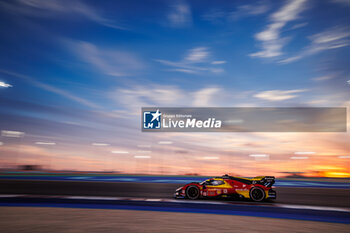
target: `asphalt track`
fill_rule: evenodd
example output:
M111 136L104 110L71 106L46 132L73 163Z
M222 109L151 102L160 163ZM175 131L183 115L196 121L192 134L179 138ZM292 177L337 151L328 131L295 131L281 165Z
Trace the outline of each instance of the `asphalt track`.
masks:
M0 195L0 207L46 207L67 208L100 209L112 209L166 212L195 213L208 214L234 215L271 218L288 219L326 222L350 224L350 210L342 208L330 208L326 209L298 207L299 206L258 205L236 204L223 202L201 201L190 201L186 200L182 201L177 200L145 199L131 199L113 198L89 197L57 196L50 196L44 197L13 195L6 196Z
M58 181L52 180L48 181L38 180L26 180L0 179L0 194L20 194L43 195L83 196L121 197L146 198L172 198L175 189L182 185L179 184L165 183L151 183L117 182L73 181ZM317 188L295 187L276 187L277 195L277 199L273 201L264 203L267 205L277 203L284 204L316 206L335 207L350 208L350 189L334 188ZM242 203L252 203L235 199L233 202Z

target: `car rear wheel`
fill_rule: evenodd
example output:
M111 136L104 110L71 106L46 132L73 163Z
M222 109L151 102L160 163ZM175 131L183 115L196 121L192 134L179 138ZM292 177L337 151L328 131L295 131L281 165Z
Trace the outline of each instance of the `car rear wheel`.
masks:
M200 191L198 187L193 185L194 186L189 186L186 190L186 197L193 200L196 199L198 199L200 195Z
M258 187L253 187L250 191L250 198L254 201L258 202L264 200L265 198L265 194L264 190Z

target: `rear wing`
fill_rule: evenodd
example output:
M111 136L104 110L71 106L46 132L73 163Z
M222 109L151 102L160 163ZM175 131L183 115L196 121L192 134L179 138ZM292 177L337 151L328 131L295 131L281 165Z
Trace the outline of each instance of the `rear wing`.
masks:
M265 186L266 187L271 187L275 182L275 177L273 176L257 176L259 177L255 177L251 180L253 180L253 184L254 182Z
M250 179L246 178L236 177L230 176L226 174L219 178L228 179L230 179L238 181L249 185L252 184L258 184L263 185L266 187L271 187L275 182L275 177L273 176L258 176Z

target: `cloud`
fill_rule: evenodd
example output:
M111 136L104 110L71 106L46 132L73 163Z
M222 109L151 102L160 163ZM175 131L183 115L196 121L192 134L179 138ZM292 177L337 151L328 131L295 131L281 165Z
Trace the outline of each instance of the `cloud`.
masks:
M326 75L313 78L312 80L317 82L324 81L332 79L336 77L336 74L328 74L330 75Z
M341 4L345 6L350 6L350 0L332 0L332 2Z
M121 76L128 76L133 75L137 73L137 71L141 70L145 67L142 61L135 55L129 52L122 51L111 48L101 48L91 43L83 41L66 41L66 45L68 45L68 48L82 60L90 65L91 65L107 75L120 77Z
M280 60L279 63L284 64L290 63L298 60L302 58L302 56L300 55L296 55L294 56Z
M186 27L191 25L192 23L192 16L191 9L189 5L183 2L182 3L178 3L172 6L172 8L169 14L168 15L168 19L171 25L171 26L178 27Z
M190 50L188 54L185 58L185 60L189 61L191 63L199 63L203 62L208 58L210 54L208 50L208 48L204 47L197 47L199 48L194 48Z
M228 63L226 62L228 61L222 60L218 61L215 61L211 62L211 64L216 65Z
M223 89L216 87L206 87L201 89L190 91L185 90L180 88L176 86L162 85L150 85L146 86L138 86L130 88L120 88L109 94L111 98L121 105L122 108L130 110L128 112L132 115L139 115L139 111L141 107L152 106L181 107L186 106L191 107L199 107L210 106L214 105L214 101L216 103L224 93Z
M48 17L46 18L59 17L63 18L68 16L73 17L83 17L89 20L104 26L117 29L126 29L113 21L103 16L99 13L95 9L84 3L80 1L58 0L52 0L48 1L44 0L16 0L9 2L1 2L0 6L8 12L27 16L36 17Z
M306 22L302 23L300 23L293 25L290 29L292 30L301 28L306 26L309 24Z
M282 101L298 97L299 96L295 94L298 93L304 92L307 90L303 89L298 89L294 90L275 90L265 91L255 94L254 97L265 100L272 101Z
M214 87L210 88L205 88L195 92L192 94L194 98L193 99L193 105L198 107L199 106L209 106L213 103L210 102L215 98L216 95L221 94L219 93L223 91L219 88L215 88Z
M42 89L48 91L52 93L57 94L66 98L72 100L76 102L92 108L99 108L101 107L92 102L86 99L77 96L67 91L53 86L48 84L43 83L29 76L17 73L10 71L0 69L0 72L15 77L20 78L27 81L33 85Z
M205 72L220 73L224 71L223 69L216 66L218 65L226 63L226 61L210 61L211 57L211 54L208 47L197 47L189 50L186 55L182 60L178 61L171 61L160 59L154 59L158 62L171 68L167 71L183 72L184 73L197 74Z
M12 85L4 82L0 81L0 87L8 88L13 86Z
M249 4L238 6L236 11L231 12L229 18L235 20L245 17L252 16L260 15L266 13L270 8L266 1L261 1L253 4L247 5Z
M314 49L318 50L321 49L329 49L342 47L350 45L349 44L349 40L347 39L350 35L350 31L349 28L347 28L335 27L316 34L311 36L310 39L315 46L315 47L318 47Z
M283 54L281 49L288 43L288 38L281 38L281 31L286 25L288 23L295 20L299 17L300 13L306 9L306 0L288 0L285 5L276 12L271 15L270 18L271 23L266 27L266 29L260 32L255 35L255 39L262 43L261 44L262 50L255 53L249 55L253 57L257 57L268 58L277 57Z
M321 32L313 35L309 37L310 43L307 47L303 49L300 53L291 57L281 60L280 63L288 63L296 61L301 59L307 56L313 55L326 50L336 49L349 46L350 44L350 27L342 27L338 26L336 27L329 28Z
M262 1L255 2L254 4L247 4L238 6L235 10L231 11L226 9L219 9L221 8L212 9L208 12L203 15L202 18L207 21L209 21L213 23L219 23L225 21L233 21L238 20L242 18L256 16L261 15L267 12L270 8L270 6L269 1L262 0Z
M305 103L309 104L308 105L313 107L317 106L321 106L321 107L325 106L332 107L347 106L349 102L346 101L348 97L340 93L327 95L326 97L324 94L324 92L320 92L313 95L312 99L306 101Z
M180 68L176 68L174 69L168 69L168 71L172 71L185 73L192 74L197 74L198 72L194 69L186 69ZM164 62L161 60L157 60L162 63Z
M244 91L228 89L218 86L206 86L202 88L195 88L191 90L188 90L175 85L162 85L146 84L144 85L139 85L122 88L118 88L109 93L109 98L118 104L120 114L125 116L130 115L139 116L141 107L157 106L162 107L207 107L218 106L225 107L240 106L238 107L248 106L247 102L256 100L252 98L250 99L252 91ZM117 113L113 114L118 118Z

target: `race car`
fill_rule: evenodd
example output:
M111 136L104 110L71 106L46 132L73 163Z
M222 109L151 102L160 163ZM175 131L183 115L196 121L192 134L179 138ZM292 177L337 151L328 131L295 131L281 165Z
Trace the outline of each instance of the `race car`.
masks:
M200 183L194 182L187 184L177 189L174 194L174 198L187 198L192 200L202 198L221 197L225 198L236 197L248 199L252 200L257 202L262 201L269 199L276 199L276 192L272 186L275 182L275 177L271 176L263 176L255 177L251 179L246 178L224 175L221 177L219 177L208 179Z

